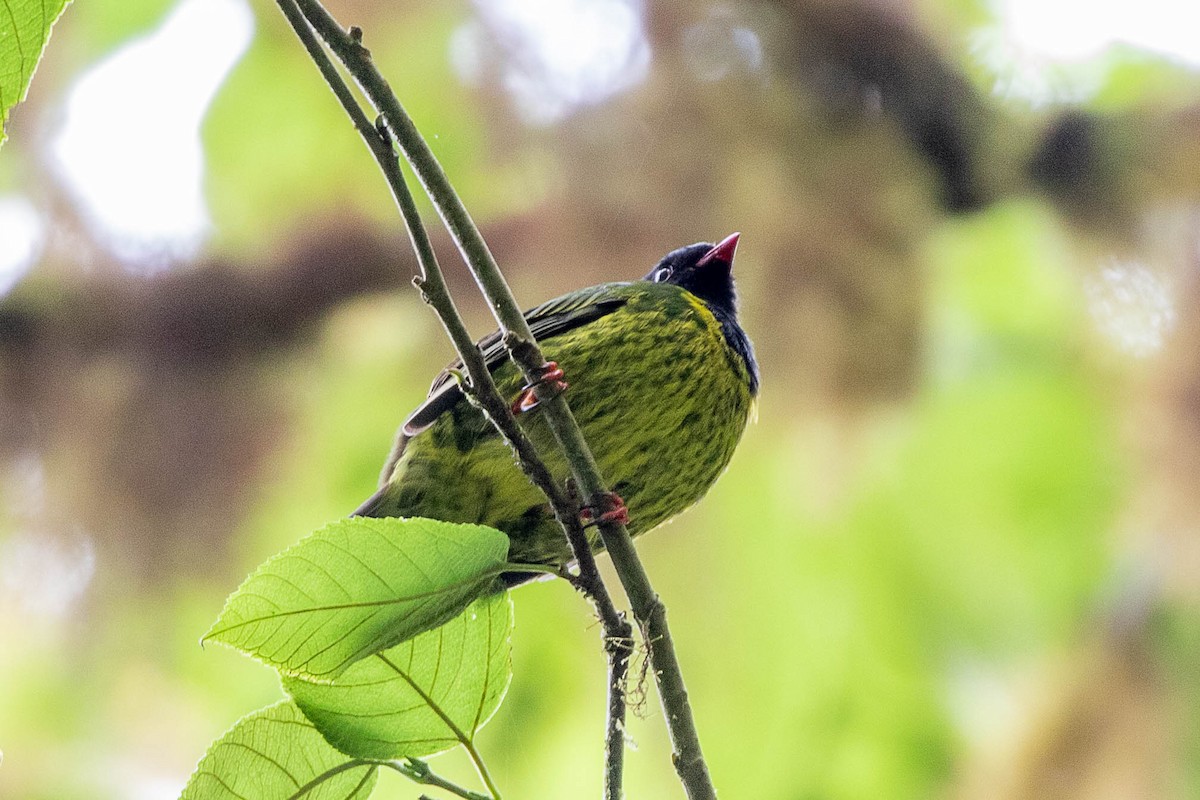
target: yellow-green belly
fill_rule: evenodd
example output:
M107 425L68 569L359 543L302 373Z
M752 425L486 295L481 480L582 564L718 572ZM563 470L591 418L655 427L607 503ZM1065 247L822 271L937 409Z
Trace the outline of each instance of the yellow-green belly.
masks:
M604 317L541 343L547 358L559 362L569 384L567 398L609 486L624 499L630 515L629 531L635 536L657 526L698 501L727 466L746 424L753 404L745 362L727 346L717 321L698 299L676 287L641 284L625 306ZM516 467L510 450L475 409L462 401L427 430L409 440L390 477L385 507L374 510L375 515L418 516L491 525L505 531L512 540L509 559L515 563L563 564L570 559L570 550L542 495ZM568 472L538 408L517 418L556 476L564 480ZM506 397L515 397L523 383L513 366L507 363L496 372L497 384Z

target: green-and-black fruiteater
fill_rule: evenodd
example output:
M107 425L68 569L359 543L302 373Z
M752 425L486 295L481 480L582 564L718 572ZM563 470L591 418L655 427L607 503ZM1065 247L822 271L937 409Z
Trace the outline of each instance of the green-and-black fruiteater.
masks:
M751 343L738 323L732 264L739 235L735 233L717 244L698 243L670 252L643 280L603 284L569 293L528 311L526 317L545 354L565 372L570 405L610 487L624 502L632 536L652 529L697 502L725 469L752 413L760 379ZM383 472L380 489L354 513L379 518L416 516L489 525L510 536L509 562L560 566L571 560L570 548L545 499L515 465L511 451L480 412L465 400L450 372L443 372L434 382L427 400L406 420ZM554 474L565 479L567 469L540 411L496 334L479 342L500 391L516 399L517 421L538 448ZM526 573L505 577L510 585L531 577ZM599 536L589 527L595 549L599 547Z

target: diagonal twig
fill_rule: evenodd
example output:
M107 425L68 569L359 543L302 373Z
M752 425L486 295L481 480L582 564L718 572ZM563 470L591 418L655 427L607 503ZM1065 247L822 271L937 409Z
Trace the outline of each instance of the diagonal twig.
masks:
M457 245L497 319L511 356L531 384L538 384L545 361L523 315L486 244L435 157L361 43L361 35L351 35L315 0L295 0L312 26L356 80L375 108L385 117L407 159ZM604 521L598 529L627 595L649 652L673 749L673 763L690 800L707 800L717 796L704 757L664 606L652 586L624 525ZM547 421L570 466L573 477L590 506L603 509L610 496L593 457L563 395L538 389L538 397Z
M501 396L448 291L441 270L393 150L391 133L381 118L373 125L313 34L295 0L278 0L283 12L382 169L403 218L420 265L421 276L414 281L425 301L434 309L465 366L470 383L463 383L464 394L484 412L515 452L518 463L533 483L543 491L565 532L578 565L578 575L571 576L571 582L591 601L604 628L605 650L609 660L608 708L606 731L606 798L620 798L623 772L625 704L624 683L632 648L632 627L617 609L600 575L585 532L581 524L578 504L557 485L532 443L516 423L509 406ZM348 40L361 48L361 32L354 28L345 34Z

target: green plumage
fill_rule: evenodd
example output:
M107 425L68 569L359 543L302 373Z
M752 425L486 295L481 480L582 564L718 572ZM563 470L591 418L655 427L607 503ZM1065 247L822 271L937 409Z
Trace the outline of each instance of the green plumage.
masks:
M609 486L626 502L633 536L650 530L698 501L728 464L752 411L757 380L753 357L739 328L746 353L733 346L722 322L736 326L731 312L720 320L706 302L675 283L640 281L606 284L573 292L526 314L547 358L560 364L569 385L566 396ZM373 516L416 516L489 525L510 535L510 562L561 565L571 559L569 547L544 498L516 466L511 451L479 411L464 400L445 376L435 383L428 402L410 418L408 429L422 429L410 437L403 432L385 470L380 490L357 513ZM568 472L539 407L517 416L518 423L541 452L555 477L565 480ZM524 381L494 338L481 344L502 395L517 397ZM728 298L732 313L732 278Z

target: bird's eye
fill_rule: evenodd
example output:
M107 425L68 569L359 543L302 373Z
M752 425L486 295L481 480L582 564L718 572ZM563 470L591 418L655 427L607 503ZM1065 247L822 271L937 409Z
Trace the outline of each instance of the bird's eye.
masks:
M670 278L672 271L670 267L662 267L654 271L652 278L653 282L663 282Z

